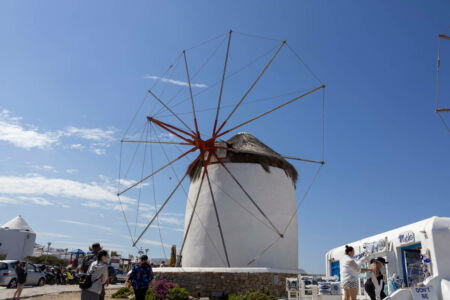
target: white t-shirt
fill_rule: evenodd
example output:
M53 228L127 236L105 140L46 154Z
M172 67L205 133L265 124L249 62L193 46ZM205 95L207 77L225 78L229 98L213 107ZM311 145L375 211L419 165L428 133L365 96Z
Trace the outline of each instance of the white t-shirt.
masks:
M360 266L358 264L353 258L348 255L344 255L340 262L341 269L340 272L341 282L358 281L358 275L360 270Z

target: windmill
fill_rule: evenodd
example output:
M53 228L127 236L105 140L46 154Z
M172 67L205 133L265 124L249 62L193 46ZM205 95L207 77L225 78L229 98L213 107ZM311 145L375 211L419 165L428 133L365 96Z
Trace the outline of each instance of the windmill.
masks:
M147 75L148 79L155 80L155 84L148 91L121 141L118 196L133 247L137 247L148 230L156 225L163 246L160 219L166 207L180 190L185 191L186 207L183 238L179 253L183 258L183 266L239 267L246 266L287 267L297 268L298 245L297 212L311 188L324 164L324 120L325 86L286 41L231 31L182 51L161 76ZM303 116L296 110L286 110L293 105L317 94L315 104L318 108L319 125L318 134L313 137L320 144L318 158L298 157L278 153L249 133L241 133L243 129L257 131L253 125L281 111L295 119ZM219 80L208 84L194 82L220 49L224 49ZM315 171L309 184L304 183L302 195L296 204L297 171L289 161L315 165ZM143 189L151 190L149 196L154 199L152 216L138 235L139 210L150 208L140 201ZM127 156L123 152L126 146L131 145L143 146L142 168L132 181L127 177L131 166L135 161L137 150ZM175 179L170 190L166 190L163 200L157 203L155 178L172 170L173 174L164 178L166 182ZM237 35L242 39L273 43L267 52L258 44L254 53L245 42L240 52L232 47ZM215 42L210 55L200 55L198 60L207 57L194 73L189 60L195 56L192 51ZM126 194L134 192L137 198L134 234L124 208L134 203L133 197ZM239 74L251 67L257 69L257 75L248 83L241 79L231 82ZM145 116L145 124L132 134L130 129L140 113ZM291 124L283 119L281 123L269 123L271 128L262 128L264 132ZM267 87L271 82L283 91L275 96L267 95L273 90ZM181 64L184 72L184 81L174 75L176 67ZM171 97L165 95L168 85L180 87ZM231 70L230 66L233 56L241 66ZM286 78L277 73L269 75L271 69L290 74ZM300 66L305 73L297 77L292 74ZM174 166L183 162L182 173L177 173ZM298 128L288 126L290 136L294 136ZM183 182L190 178L189 194L184 187ZM132 164L123 167L124 157L129 157ZM257 89L263 97L249 100L250 95L257 95ZM209 70L203 78L207 80L215 74ZM155 145L160 147L159 157L155 159ZM250 57L247 61L237 55L242 53ZM156 92L157 84L167 84ZM167 147L173 147L172 158L168 152ZM177 102L184 90L186 95L181 101ZM281 66L275 67L276 60L281 60ZM151 168L147 175L144 171L146 166ZM282 53L291 55L281 59ZM240 122L234 123L236 118L243 118ZM286 89L289 84L297 89Z

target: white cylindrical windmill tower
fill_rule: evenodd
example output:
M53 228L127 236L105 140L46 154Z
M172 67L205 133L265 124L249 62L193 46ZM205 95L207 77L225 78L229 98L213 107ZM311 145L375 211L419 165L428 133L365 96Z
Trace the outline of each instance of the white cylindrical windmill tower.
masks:
M240 133L225 142L227 148L232 150L219 150L219 157L224 166L214 160L208 166L208 174L201 185L203 168L201 163L196 163L191 170L191 183L186 207L185 228L185 240L182 252L182 267L260 267L286 269L298 269L298 225L296 209L295 184L298 176L296 169L280 155L248 133ZM279 233L284 233L281 239Z

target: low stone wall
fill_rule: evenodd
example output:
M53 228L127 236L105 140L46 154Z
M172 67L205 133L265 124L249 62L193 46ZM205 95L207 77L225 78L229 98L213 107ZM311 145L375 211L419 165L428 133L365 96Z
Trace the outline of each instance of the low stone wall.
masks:
M162 268L154 270L156 280L164 279L176 283L181 287L186 288L193 297L218 297L221 295L236 294L238 295L243 294L250 289L261 289L266 288L274 295L278 297L283 297L287 296L285 288L285 279L289 277L296 277L296 273L264 272L228 272L194 271L187 271L171 272Z

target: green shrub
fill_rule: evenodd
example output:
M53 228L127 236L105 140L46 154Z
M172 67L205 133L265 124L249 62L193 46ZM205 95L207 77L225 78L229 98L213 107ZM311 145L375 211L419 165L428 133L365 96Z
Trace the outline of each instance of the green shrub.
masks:
M174 300L185 300L189 299L189 294L187 290L183 288L178 287L174 287L169 289L167 294L166 297L167 299Z
M271 294L269 290L265 289L259 290L250 289L243 295L239 295L231 294L228 296L228 300L277 300L277 298Z
M119 289L119 290L112 294L111 298L126 298L133 293L131 290L126 287L123 287Z

